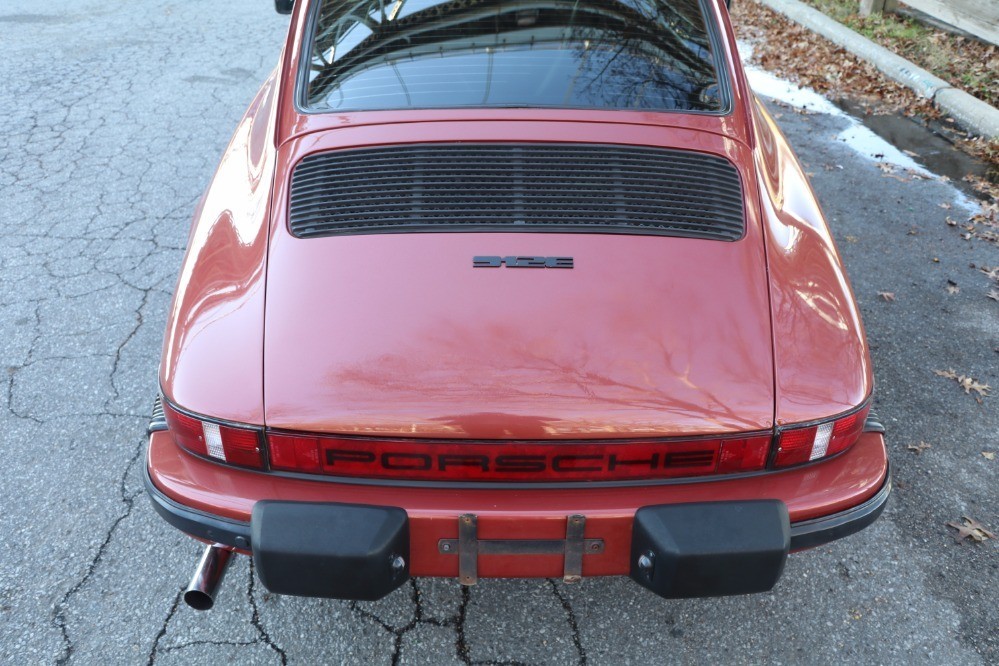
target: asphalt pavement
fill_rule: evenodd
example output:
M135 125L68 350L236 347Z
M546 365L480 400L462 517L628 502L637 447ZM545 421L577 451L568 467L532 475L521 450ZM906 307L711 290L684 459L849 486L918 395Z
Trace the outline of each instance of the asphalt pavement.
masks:
M103 2L4 0L0 7L0 662L21 664L266 663L589 663L839 663L974 664L999 662L999 541L957 543L946 523L969 515L999 533L999 460L981 454L999 449L999 303L985 297L993 283L978 269L999 266L999 248L945 223L966 218L953 183L880 168L834 138L849 120L773 107L812 178L847 264L872 344L878 385L876 407L887 427L896 491L882 519L859 535L790 558L783 578L771 594L706 600L663 601L625 579L590 579L571 587L559 581L484 581L469 590L450 580L419 579L378 603L349 603L270 596L255 579L245 557L231 567L214 610L198 614L179 601L202 548L156 516L142 490L142 457L166 314L194 208L240 116L278 57L288 19L274 13L269 0ZM934 371L949 368L997 388L980 401ZM908 445L931 444L916 454Z

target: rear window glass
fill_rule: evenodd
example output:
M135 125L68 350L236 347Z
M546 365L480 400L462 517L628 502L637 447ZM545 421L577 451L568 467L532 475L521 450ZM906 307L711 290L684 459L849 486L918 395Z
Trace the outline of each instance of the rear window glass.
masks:
M320 0L311 22L310 56L303 98L310 112L455 107L567 107L705 112L719 112L727 109L706 23L698 0L579 0L571 3L554 0L353 0Z

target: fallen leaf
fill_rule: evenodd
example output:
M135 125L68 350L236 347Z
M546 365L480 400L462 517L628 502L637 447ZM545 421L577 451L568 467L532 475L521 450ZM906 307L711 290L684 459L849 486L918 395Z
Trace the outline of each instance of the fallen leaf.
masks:
M949 295L960 293L960 289L956 282L952 280L948 280L947 283L946 289Z
M991 290L987 293L987 297L993 300L998 301L999 301L999 290L993 289L989 289Z
M974 519L966 516L962 516L963 524L959 524L951 521L944 524L957 530L957 534L954 535L955 540L960 543L969 538L979 543L983 542L988 539L996 539L995 534L986 529L981 523Z
M946 224L949 226L957 226L957 221L948 216L947 218L946 216Z
M988 460L991 461L995 460L996 454L995 452L987 451L982 451L981 454L984 457Z
M903 149L903 152L911 157L919 157L921 156L917 153L909 150Z
M939 258L935 257L933 257L932 260L934 263L938 263L940 262Z
M907 444L907 450L911 451L919 455L925 450L931 448L931 444L921 441L917 444Z
M877 162L877 166L883 173L887 173L889 174L893 172L894 167L890 163L884 162Z
M895 301L895 294L891 292L878 292L878 294L881 298L887 302L891 302Z
M948 203L942 203L938 205L940 206L939 207L944 209L949 211L952 207L952 205Z
M984 266L978 269L989 278L998 282L999 282L999 267L991 268Z
M966 394L970 394L974 390L979 396L984 397L990 395L991 388L989 385L981 383L969 376L956 373L952 368L945 371L935 370L933 371L936 375L956 381Z

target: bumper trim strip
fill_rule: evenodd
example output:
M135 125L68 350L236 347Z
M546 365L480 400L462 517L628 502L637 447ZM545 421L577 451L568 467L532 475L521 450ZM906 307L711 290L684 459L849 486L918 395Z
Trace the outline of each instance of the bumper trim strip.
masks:
M883 485L876 494L862 504L837 513L791 524L791 541L790 546L792 551L818 546L858 532L873 523L880 515L884 509L892 489L892 485L889 466Z
M250 523L226 518L188 507L171 499L156 487L151 478L147 468L144 475L145 487L155 510L167 523L191 536L215 543L249 551L251 547L251 530Z
M194 537L244 550L251 550L251 536L250 523L229 519L188 507L171 499L155 486L146 468L144 476L146 490L157 513L172 526ZM882 486L876 494L858 506L833 514L791 524L791 541L791 551L814 547L856 533L874 522L883 511L892 490L890 468Z

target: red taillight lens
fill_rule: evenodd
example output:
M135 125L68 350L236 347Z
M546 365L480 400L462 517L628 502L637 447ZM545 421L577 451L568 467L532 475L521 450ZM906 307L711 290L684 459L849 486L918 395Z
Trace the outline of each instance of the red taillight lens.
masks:
M282 433L267 433L271 469L348 477L385 478L437 481L601 481L670 478L762 470L765 466L771 439L770 433L732 439L703 439L679 441L576 442L479 442L436 440L384 440Z
M201 421L186 414L179 412L164 400L163 407L169 431L178 445L194 453L204 456L208 456L208 452Z
M302 437L287 435L272 435L267 436L272 469L277 469L310 473L318 473L322 471L319 454L319 445L315 437Z
M260 443L260 433L259 429L236 427L207 420L202 420L179 411L164 400L163 405L169 431L180 446L195 454L216 459L236 465L263 469L263 458Z
M791 427L782 431L778 438L778 448L775 460L775 467L786 467L831 456L845 450L854 444L860 436L870 408L869 404L849 415L823 423L799 428Z
M863 431L870 409L870 404L849 416L837 420L834 425L828 449L827 455L832 455L847 449L855 443Z
M771 436L762 436L748 439L729 440L722 442L717 473L729 473L759 470L764 468L770 450Z

